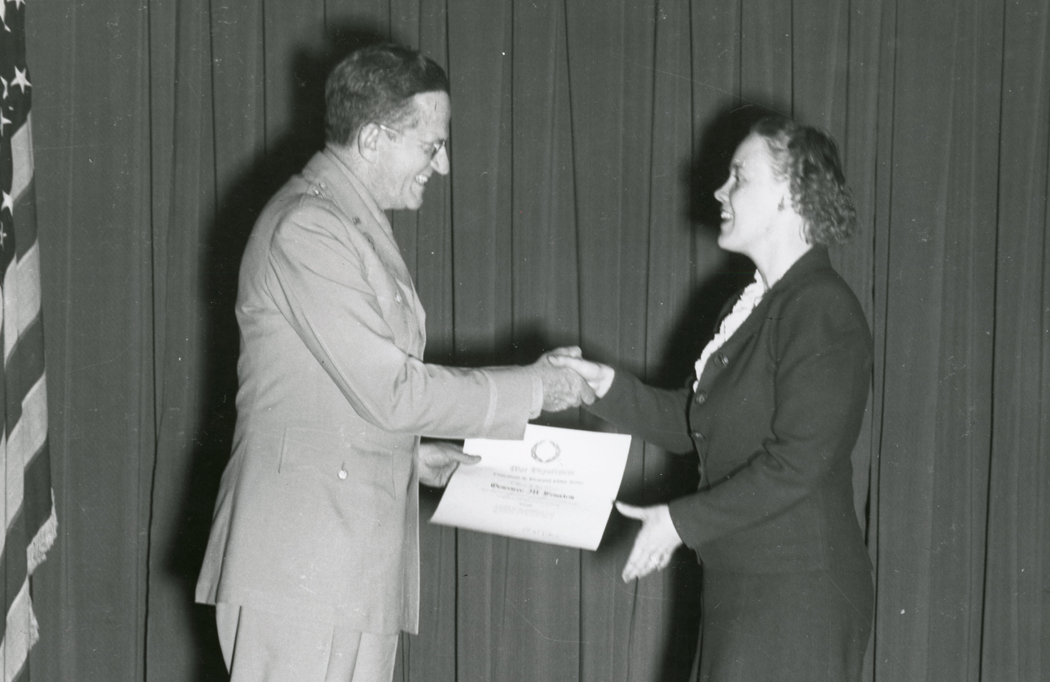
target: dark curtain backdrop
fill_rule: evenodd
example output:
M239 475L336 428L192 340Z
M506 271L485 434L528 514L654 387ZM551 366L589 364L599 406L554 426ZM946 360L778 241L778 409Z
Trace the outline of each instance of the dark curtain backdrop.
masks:
M239 258L248 231L266 198L319 147L322 77L332 61L353 46L388 36L420 48L447 68L452 83L451 176L430 182L423 211L394 215L395 231L428 312L429 360L452 363L526 362L553 345L579 342L589 356L627 368L662 386L681 385L709 334L718 309L752 271L716 248L717 207L711 197L748 122L767 108L828 128L839 141L862 221L857 239L832 254L868 312L876 345L872 400L855 456L858 510L876 569L877 617L865 675L871 680L1031 681L1050 678L1050 246L1047 211L1050 113L1050 13L1047 0L534 0L276 0L229 3L212 0L33 0L27 9L55 492L60 538L33 583L43 636L32 657L33 680L223 680L210 609L192 605L192 591L231 438L238 338L232 311ZM590 553L423 525L423 609L420 635L403 638L398 681L683 680L690 664L696 633L699 569L686 551L662 574L628 585L618 578L634 528L614 515L600 550ZM694 463L636 443L620 495L625 500L653 503L691 488ZM603 428L595 419L574 412L555 423ZM437 493L424 491L423 514L432 512Z

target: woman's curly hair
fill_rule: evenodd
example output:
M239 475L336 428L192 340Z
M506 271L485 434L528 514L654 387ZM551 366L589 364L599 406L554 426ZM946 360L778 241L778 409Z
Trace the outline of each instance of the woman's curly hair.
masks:
M794 208L805 222L808 242L826 246L846 241L856 229L856 213L850 190L846 184L835 142L829 135L811 126L802 126L786 116L769 116L759 120L750 131L765 140L773 158L775 175L788 180Z

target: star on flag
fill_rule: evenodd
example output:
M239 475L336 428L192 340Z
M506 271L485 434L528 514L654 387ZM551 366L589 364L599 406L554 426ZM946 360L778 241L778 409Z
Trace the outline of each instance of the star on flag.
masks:
M31 87L31 85L27 78L27 71L24 69L20 69L16 67L15 70L15 76L13 84L19 86L24 94L27 87ZM6 94L6 82L5 84L5 96Z

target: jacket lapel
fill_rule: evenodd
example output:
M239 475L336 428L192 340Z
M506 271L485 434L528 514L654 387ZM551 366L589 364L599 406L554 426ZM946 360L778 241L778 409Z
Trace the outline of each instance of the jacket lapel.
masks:
M328 197L345 216L344 222L348 230L355 230L363 235L397 285L405 302L409 306L418 322L418 331L420 342L420 356L425 342L425 313L385 212L381 210L365 187L342 161L327 146L324 151L317 153L304 170L304 174L308 179L319 183Z
M772 302L798 280L810 273L831 267L827 249L820 246L814 246L793 264L780 280L764 294L760 302L731 337L727 339L718 352L730 357L736 356L740 348L759 331L769 316ZM704 369L700 382L700 388L709 388L724 365L716 361L708 361ZM732 306L727 304L725 311L731 310Z

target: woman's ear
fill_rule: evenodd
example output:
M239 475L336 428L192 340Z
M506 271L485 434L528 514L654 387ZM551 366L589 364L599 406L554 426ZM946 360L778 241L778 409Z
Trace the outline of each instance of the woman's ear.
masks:
M778 183L779 198L778 205L778 211L794 210L794 203L791 194L790 184L785 178Z

